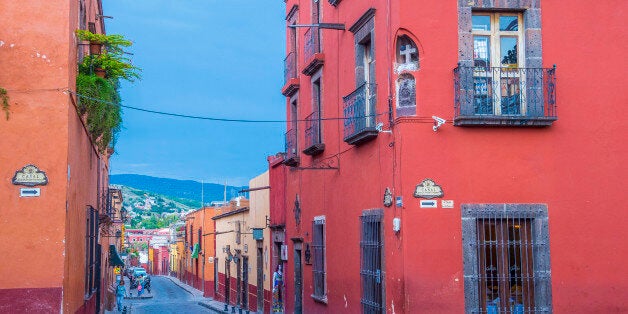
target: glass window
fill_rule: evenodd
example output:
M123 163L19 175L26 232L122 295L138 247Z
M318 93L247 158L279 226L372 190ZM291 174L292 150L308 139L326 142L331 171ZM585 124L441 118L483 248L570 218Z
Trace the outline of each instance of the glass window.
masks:
M490 36L474 36L474 66L479 67L486 67L490 66Z
M513 67L517 67L518 63L518 56L517 52L518 46L518 41L517 37L512 37L502 36L500 39L501 61L501 66Z
M520 115L525 113L526 109L523 101L525 90L521 85L525 80L526 71L522 70L525 66L519 56L523 54L521 26L520 28L521 19L519 15L499 13L480 13L472 15L473 25L473 63L475 67L473 71L474 81L474 113L490 115Z
M516 16L503 16L503 15L499 17L499 26L500 26L499 30L502 31L518 31L518 17Z
M489 15L473 15L472 18L472 29L475 30L486 31L490 31L491 29L491 16Z

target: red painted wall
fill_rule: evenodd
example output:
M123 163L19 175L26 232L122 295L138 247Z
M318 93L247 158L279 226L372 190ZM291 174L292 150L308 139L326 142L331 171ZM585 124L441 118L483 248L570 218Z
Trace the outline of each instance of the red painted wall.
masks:
M583 1L564 3L545 1L541 3L543 67L557 66L558 121L546 128L474 127L453 127L453 70L458 62L458 14L456 1L392 1L388 11L387 1L341 2L337 8L322 0L322 21L343 24L348 28L369 8L375 8L375 36L377 72L378 113L388 113L387 98L395 96L394 82L397 76L392 69L395 33L402 28L416 39L420 57L420 70L416 73L417 113L415 117L396 117L391 133L380 133L376 139L356 147L343 143L343 121L329 120L323 122L324 153L314 158L300 153L300 167L335 166L339 170L287 170L285 199L285 217L289 257L286 266L286 312L294 311L294 247L290 238L301 238L307 243L312 241L311 224L315 216L326 215L326 251L327 305L313 301L312 265L304 265L304 308L309 313L360 312L360 215L364 209L380 208L384 209L386 311L400 313L464 313L464 285L460 204L468 203L543 203L548 205L549 217L553 311L559 313L628 312L623 293L628 287L621 278L628 274L623 262L628 256L623 240L628 234L620 222L627 220L628 214L621 206L627 200L622 184L627 171L623 161L628 157L625 141L628 127L621 117L626 116L625 69L627 64L623 55L628 45L624 20L626 1L606 1L593 6ZM355 90L353 32L321 29L324 55L322 108L324 118L342 117L342 97ZM444 188L445 199L454 201L455 209L422 209L413 194L416 185L426 178L431 178ZM299 120L311 113L311 79L299 74ZM310 24L310 1L288 0L285 13L298 4L298 24ZM385 187L390 187L394 196L403 196L404 206L385 208L382 203ZM305 28L298 28L298 73L304 68L303 49ZM301 204L301 224L296 223L293 210L297 193ZM434 133L432 115L447 119L448 123ZM392 233L393 217L401 218L401 233ZM304 124L300 124L299 143L304 143ZM387 114L377 118L389 129Z

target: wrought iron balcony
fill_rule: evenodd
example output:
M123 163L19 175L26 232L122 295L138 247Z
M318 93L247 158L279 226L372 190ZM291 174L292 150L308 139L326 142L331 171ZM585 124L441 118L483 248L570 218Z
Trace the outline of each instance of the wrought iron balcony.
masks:
M454 125L468 126L485 125L508 126L549 126L557 119L556 110L556 83L555 68L523 68L458 66L454 71L454 102L455 110Z
M376 137L378 133L376 129L376 114L375 110L376 106L376 84L365 84L359 87L349 95L343 97L344 107L344 141L352 145L357 145L372 139Z
M306 147L303 151L304 154L309 155L315 155L319 154L323 152L325 147L324 143L322 143L321 128L321 123L319 111L315 111L306 118L305 125L306 125L305 132L305 147Z
M282 89L282 94L285 96L290 96L299 89L299 83L297 74L296 59L296 52L290 52L284 60L284 86Z
M285 150L286 156L283 164L290 166L294 166L298 165L299 161L299 153L297 147L297 129L292 129L285 133Z
M306 64L305 68L303 69L302 73L306 75L312 75L319 69L323 66L324 62L324 57L321 53L320 44L320 29L317 27L311 27L306 30L305 34L304 57Z

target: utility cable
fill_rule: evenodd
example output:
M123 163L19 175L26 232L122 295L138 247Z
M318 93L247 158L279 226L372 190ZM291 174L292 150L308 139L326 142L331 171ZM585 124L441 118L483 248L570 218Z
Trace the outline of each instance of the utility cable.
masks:
M71 90L66 91L75 95L79 98L87 99L99 102L133 110L149 113L168 116L193 119L214 121L227 122L250 123L276 123L299 122L305 122L310 120L301 119L295 120L261 120L239 119L221 118L202 116L189 115L145 109L126 105L119 104L88 96L79 94ZM369 115L348 117L319 118L320 121L337 120L345 120L379 116L388 114L388 112L384 112L382 113Z

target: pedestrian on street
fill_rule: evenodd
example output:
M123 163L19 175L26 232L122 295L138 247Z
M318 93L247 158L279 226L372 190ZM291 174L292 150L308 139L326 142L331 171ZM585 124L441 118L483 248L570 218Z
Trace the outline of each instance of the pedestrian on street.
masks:
M282 270L282 265L281 263L277 265L276 270L273 275L273 283L272 308L272 312L277 313L283 313L283 298L284 282Z
M118 311L122 311L122 302L126 293L126 289L124 281L125 280L121 278L120 282L119 280L119 284L116 288L116 298Z
M137 287L138 293L138 297L140 297L142 295L143 291L143 284L142 277L138 277L138 283Z

